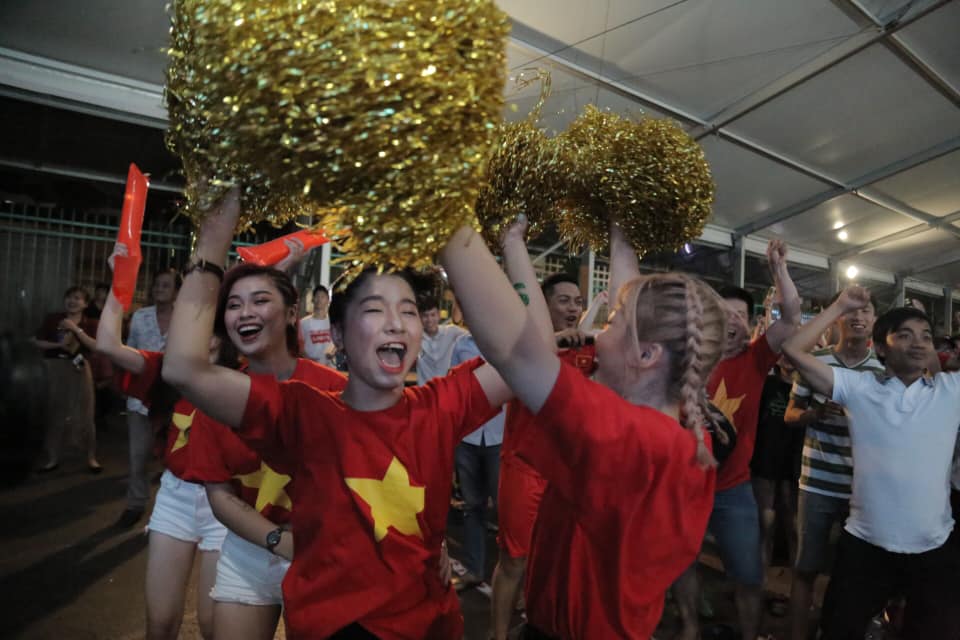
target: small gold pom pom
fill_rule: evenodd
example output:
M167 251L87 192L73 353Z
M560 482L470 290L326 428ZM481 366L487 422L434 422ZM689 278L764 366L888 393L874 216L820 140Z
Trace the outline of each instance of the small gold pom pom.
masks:
M527 117L517 122L501 124L496 143L486 165L485 181L476 205L476 211L484 239L494 251L499 251L501 236L521 212L527 216L529 237L534 237L542 231L558 202L565 193L564 164L559 156L560 148L538 125L541 110L550 92L550 74L540 70L535 78L521 80L518 86L523 87L535 81L541 82L541 93L538 101Z
M606 247L610 221L617 222L632 245L640 254L678 250L684 243L699 237L710 215L714 194L714 184L702 148L673 121L647 118L634 122L590 105L558 139L563 155L573 162L568 196L557 209L557 224L563 238L574 245L588 244L595 249Z

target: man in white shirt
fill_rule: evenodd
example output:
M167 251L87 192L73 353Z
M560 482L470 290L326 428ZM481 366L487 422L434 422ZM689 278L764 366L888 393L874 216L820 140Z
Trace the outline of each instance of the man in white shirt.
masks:
M960 373L929 374L933 343L930 319L919 309L897 308L876 319L873 335L874 346L886 369L882 374L831 367L802 349L845 313L869 304L869 293L855 285L845 290L837 300L784 344L784 350L813 391L821 393L847 408L854 465L850 506L821 620L824 640L862 639L869 621L894 596L905 595L907 600L903 637L930 640L956 640L960 635L960 548L948 542L954 527L949 497L951 467L960 413Z
M332 352L332 341L328 314L329 306L329 296L328 289L324 286L319 284L314 287L312 296L313 304L312 314L306 316L301 319L299 328L305 356L310 359L323 365L333 367Z
M153 428L149 419L149 410L139 399L127 397L127 414L130 470L126 500L126 507L115 525L121 528L129 528L138 522L144 514L150 495L148 467L153 445ZM162 352L165 348L168 328L174 305L182 280L180 274L175 269L164 269L154 275L151 293L152 305L137 310L132 316L126 345L136 349Z
M445 375L450 368L454 346L457 340L467 332L463 328L450 324L440 324L439 304L436 298L428 297L421 300L418 305L423 329L423 333L420 353L416 364L417 384L422 385L433 378Z

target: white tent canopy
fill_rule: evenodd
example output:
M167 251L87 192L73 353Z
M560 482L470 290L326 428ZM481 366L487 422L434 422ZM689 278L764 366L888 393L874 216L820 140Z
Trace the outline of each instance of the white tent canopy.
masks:
M544 112L544 124L560 130L589 103L621 113L675 118L703 144L718 185L714 216L701 242L749 253L762 252L766 237L781 236L791 242L794 262L822 270L832 289L852 264L862 280L892 284L940 298L960 287L960 25L960 0L639 0L504 0L500 4L514 19L507 59L512 76L542 67L551 71L553 92ZM0 8L0 93L156 127L163 127L162 84L168 21L161 2L93 0L79 3L56 0L44 3L6 2ZM522 114L536 101L536 85L517 92L508 86L508 96ZM15 158L0 157L0 164L17 162Z

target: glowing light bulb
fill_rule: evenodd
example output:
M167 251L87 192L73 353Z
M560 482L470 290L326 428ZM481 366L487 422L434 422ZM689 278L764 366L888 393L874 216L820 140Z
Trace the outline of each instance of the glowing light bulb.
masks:
M847 278L852 280L857 276L859 272L858 268L854 265L850 265L846 270L846 274Z

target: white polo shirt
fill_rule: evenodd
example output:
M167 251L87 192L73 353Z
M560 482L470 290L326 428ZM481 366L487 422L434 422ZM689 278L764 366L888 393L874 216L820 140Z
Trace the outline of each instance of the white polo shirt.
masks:
M900 553L922 553L942 546L952 531L954 524L949 501L951 466L960 415L960 373L940 373L933 377L921 377L907 388L898 378L844 369L834 369L833 401L845 406L850 416L850 431L854 464L853 485L849 516L845 528L852 535L889 551Z

